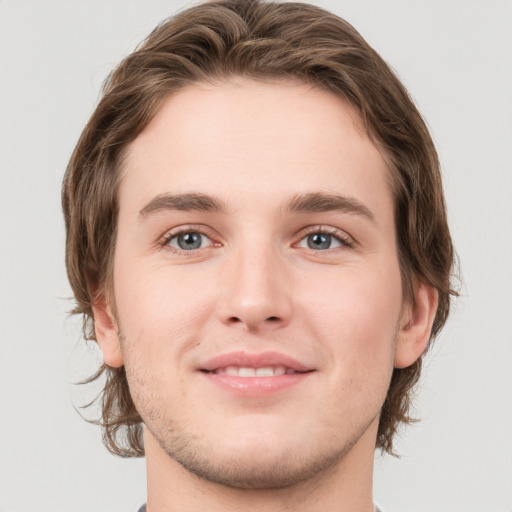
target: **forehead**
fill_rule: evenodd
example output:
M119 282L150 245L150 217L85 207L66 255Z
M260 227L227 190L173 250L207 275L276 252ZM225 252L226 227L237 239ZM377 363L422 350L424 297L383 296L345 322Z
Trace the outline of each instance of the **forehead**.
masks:
M264 83L246 79L216 84L198 84L187 87L170 96L147 127L127 149L120 189L120 206L137 203L140 207L154 196L165 193L185 193L199 191L224 196L234 207L245 204L256 196L266 203L277 203L294 194L321 192L353 195L380 208L389 208L391 201L386 164L378 150L368 138L359 115L349 104L333 94L304 84L292 83Z

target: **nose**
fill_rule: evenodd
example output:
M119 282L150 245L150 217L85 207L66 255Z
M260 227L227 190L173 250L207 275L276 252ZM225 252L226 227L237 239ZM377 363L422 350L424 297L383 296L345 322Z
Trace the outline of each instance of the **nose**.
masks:
M273 331L285 326L290 322L292 310L292 298L291 282L285 259L270 248L257 250L246 248L233 254L225 261L221 277L219 300L217 306L221 321L228 326L241 328L253 333Z

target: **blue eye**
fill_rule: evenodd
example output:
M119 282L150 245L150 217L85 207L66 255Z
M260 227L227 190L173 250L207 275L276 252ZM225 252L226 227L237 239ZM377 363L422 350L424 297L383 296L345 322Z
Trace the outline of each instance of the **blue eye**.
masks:
M168 243L172 247L182 250L189 251L198 249L202 248L207 245L210 240L207 236L201 233L197 232L184 232L176 235L170 238Z
M310 249L317 250L325 250L334 248L339 247L346 244L336 236L326 233L320 232L316 232L308 235L302 239L298 245L300 247L306 247Z

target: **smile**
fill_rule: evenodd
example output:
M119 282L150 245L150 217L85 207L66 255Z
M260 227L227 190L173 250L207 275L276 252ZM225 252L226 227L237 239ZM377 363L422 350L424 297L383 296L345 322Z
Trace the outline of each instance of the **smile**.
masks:
M240 351L222 354L204 362L198 369L207 379L212 384L236 395L249 396L263 396L276 393L304 382L316 372L315 368L300 362L296 359L287 355L275 352L251 353Z
M270 377L303 373L284 366L267 366L255 368L253 367L225 366L227 367L217 369L208 373L247 378L254 377Z

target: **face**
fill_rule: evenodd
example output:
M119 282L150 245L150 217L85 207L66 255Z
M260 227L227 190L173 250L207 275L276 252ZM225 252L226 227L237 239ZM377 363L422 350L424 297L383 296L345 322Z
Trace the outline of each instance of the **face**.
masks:
M306 85L265 83L240 80L229 83L191 86L172 95L144 131L128 148L120 184L118 231L114 265L114 294L116 314L112 327L97 333L107 364L125 366L134 402L147 428L146 437L166 453L170 461L212 481L239 487L280 487L301 481L340 463L361 443L374 448L378 419L397 356L396 348L406 326L394 228L393 201L385 161L366 135L356 112L339 98Z

